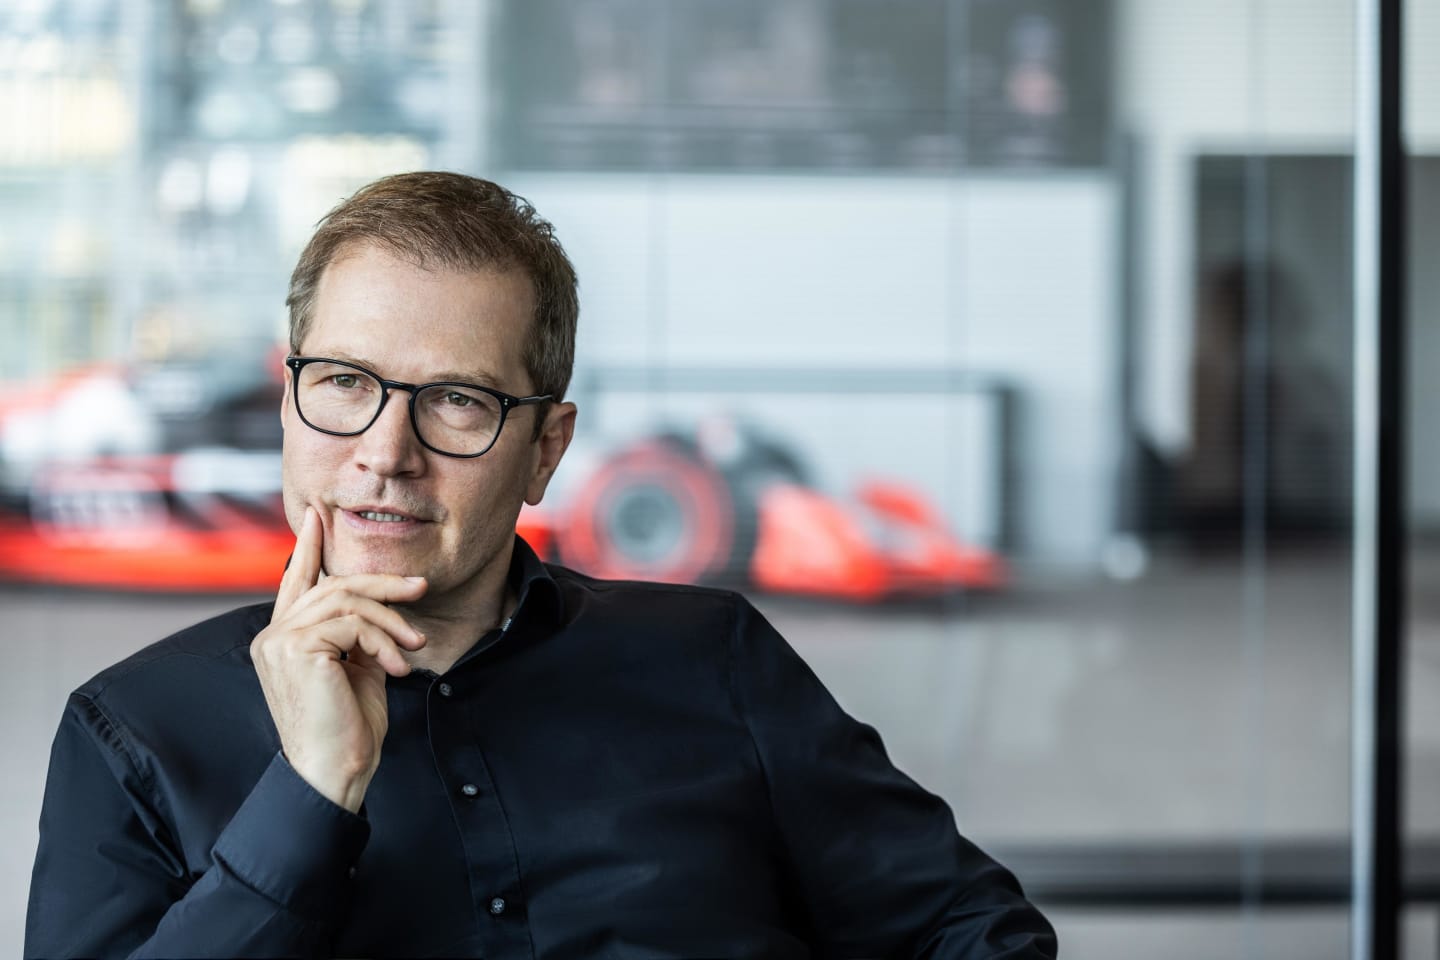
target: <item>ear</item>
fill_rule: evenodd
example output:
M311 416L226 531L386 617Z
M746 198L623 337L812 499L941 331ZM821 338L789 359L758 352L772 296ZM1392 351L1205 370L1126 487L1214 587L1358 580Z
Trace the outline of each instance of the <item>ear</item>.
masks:
M282 430L286 427L286 411L292 408L291 392L293 387L293 379L290 371L282 356L281 362L281 379L283 387L279 412Z
M540 503L550 480L572 439L577 411L576 405L568 402L554 404L548 413L540 436L535 443L536 449L535 464L526 488L525 502L533 506Z

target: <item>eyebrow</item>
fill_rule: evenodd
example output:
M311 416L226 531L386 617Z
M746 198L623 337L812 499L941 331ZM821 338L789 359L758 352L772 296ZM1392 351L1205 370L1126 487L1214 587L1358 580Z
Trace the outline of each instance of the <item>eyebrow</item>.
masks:
M424 382L447 382L454 381L471 383L500 389L498 378L484 371L473 370L467 371L452 370L439 372L428 377ZM329 358L343 361L377 371L378 365L372 361L342 352L331 352Z

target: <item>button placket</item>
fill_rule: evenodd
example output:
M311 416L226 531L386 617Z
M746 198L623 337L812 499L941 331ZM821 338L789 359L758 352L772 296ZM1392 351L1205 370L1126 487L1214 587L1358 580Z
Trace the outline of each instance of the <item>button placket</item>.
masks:
M483 688L485 676L433 680L427 706L428 726L438 771L448 786L451 802L469 865L472 902L476 914L494 919L482 935L490 946L486 953L525 952L529 934L521 899L509 893L519 890L520 878L516 869L516 853L498 791L491 778L480 733L486 729L474 693Z

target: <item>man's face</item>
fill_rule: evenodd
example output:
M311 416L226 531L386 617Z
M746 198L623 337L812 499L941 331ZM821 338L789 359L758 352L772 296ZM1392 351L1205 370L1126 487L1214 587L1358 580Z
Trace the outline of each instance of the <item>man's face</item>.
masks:
M309 428L295 413L292 380L287 379L282 413L284 497L288 521L298 532L307 504L317 509L324 525L324 566L327 574L385 573L429 578L427 603L464 598L503 581L521 501L537 503L569 440L575 410L572 404L552 404L540 441L531 440L540 405L513 409L493 447L480 458L450 458L422 447L410 424L407 391L393 391L377 421L358 437L334 437ZM522 348L535 308L531 282L522 272L426 270L368 244L348 249L324 271L315 299L312 323L299 355L347 360L365 366L383 378L412 383L445 380L473 382L521 397L535 393L522 359ZM365 516L376 513L404 516L400 522Z

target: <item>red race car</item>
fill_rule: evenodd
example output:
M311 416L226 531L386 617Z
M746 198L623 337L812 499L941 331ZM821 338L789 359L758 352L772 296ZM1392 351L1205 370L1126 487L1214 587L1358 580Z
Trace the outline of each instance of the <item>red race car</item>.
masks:
M274 589L294 541L280 506L279 383L262 375L217 377L218 360L143 369L91 368L53 383L0 396L0 577L20 581L159 591L268 591ZM894 596L997 589L1005 583L1005 568L996 553L961 543L925 496L899 482L864 483L851 499L836 499L812 486L791 450L732 420L717 417L687 432L666 432L609 450L576 449L542 507L523 509L518 530L541 555L598 576L731 585L767 591L874 601ZM270 356L254 369L280 369Z
M965 545L952 535L939 511L920 493L898 482L873 481L862 484L853 499L839 500L813 487L792 451L729 418L713 418L689 433L664 433L606 453L553 510L532 510L527 519L532 543L568 565L604 577L744 585L771 592L822 595L869 602L899 595L944 593L964 589L994 590L1005 583L1004 565L994 552Z

